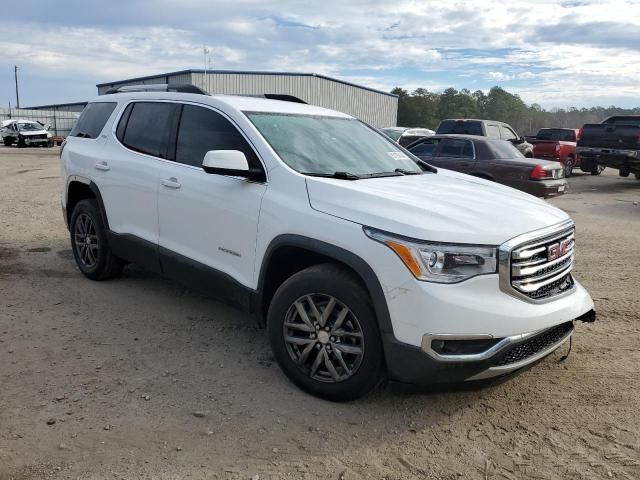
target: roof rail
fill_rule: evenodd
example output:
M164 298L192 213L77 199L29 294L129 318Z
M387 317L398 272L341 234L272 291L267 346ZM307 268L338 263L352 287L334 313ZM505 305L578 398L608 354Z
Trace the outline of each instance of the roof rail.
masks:
M180 84L177 83L173 84L158 84L136 85L129 85L111 88L104 93L106 94L127 93L134 92L168 92L189 93L205 95L209 95L206 91L192 84Z
M264 98L274 100L285 101L295 103L308 104L303 100L294 96L286 94L273 94L269 93L259 94L247 94L239 93L237 94L231 94L234 96L248 97L255 98Z

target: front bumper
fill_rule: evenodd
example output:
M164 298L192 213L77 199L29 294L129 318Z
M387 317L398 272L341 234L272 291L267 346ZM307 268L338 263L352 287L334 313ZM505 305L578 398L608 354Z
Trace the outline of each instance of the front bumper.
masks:
M497 339L486 348L473 353L443 354L436 352L433 347L434 342L449 341L464 342L466 338L471 342L477 341L477 336L424 335L422 348L400 343L392 337L385 338L384 342L388 373L391 380L398 382L419 385L451 384L476 381L506 376L527 368L540 361L568 341L574 331L573 320L539 331L525 333ZM595 320L595 311L591 310L577 319L590 322Z

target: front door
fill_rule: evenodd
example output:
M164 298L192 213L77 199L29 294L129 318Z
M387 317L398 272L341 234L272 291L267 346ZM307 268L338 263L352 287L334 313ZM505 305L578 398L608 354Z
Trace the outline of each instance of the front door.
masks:
M266 185L242 178L206 173L201 166L206 152L212 150L239 150L246 154L250 167L263 169L258 157L235 125L222 114L208 107L185 104L183 108L175 144L175 161L162 161L159 167L159 186L158 205L160 234L159 241L163 270L170 276L177 277L189 284L202 282L207 278L219 278L219 282L211 286L212 294L222 287L221 296L229 296L223 285L236 282L245 287L252 287L259 212ZM208 289L207 285L192 285Z

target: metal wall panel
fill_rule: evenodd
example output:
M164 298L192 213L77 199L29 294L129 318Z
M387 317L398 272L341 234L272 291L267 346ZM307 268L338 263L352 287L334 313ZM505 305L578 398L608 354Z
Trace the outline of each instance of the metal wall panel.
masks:
M398 101L397 97L317 76L288 74L258 73L209 72L205 75L202 71L191 71L165 76L147 77L141 80L119 82L98 87L99 94L104 94L109 88L127 85L162 83L191 83L213 94L261 94L268 93L293 95L311 104L340 111L360 119L377 128L396 125Z

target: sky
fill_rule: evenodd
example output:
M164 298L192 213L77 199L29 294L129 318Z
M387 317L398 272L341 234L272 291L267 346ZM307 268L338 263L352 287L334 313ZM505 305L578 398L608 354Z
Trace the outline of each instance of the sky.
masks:
M95 84L204 66L203 45L211 50L211 69L286 71L323 74L387 91L399 86L411 91L420 87L439 92L447 87L487 90L496 85L519 94L526 103L537 103L546 108L603 106L640 107L640 0L533 0L487 1L334 0L224 1L212 0L113 0L109 2L88 0L22 0L0 14L0 106L15 105L14 66L18 64L21 106L90 100L98 93Z

